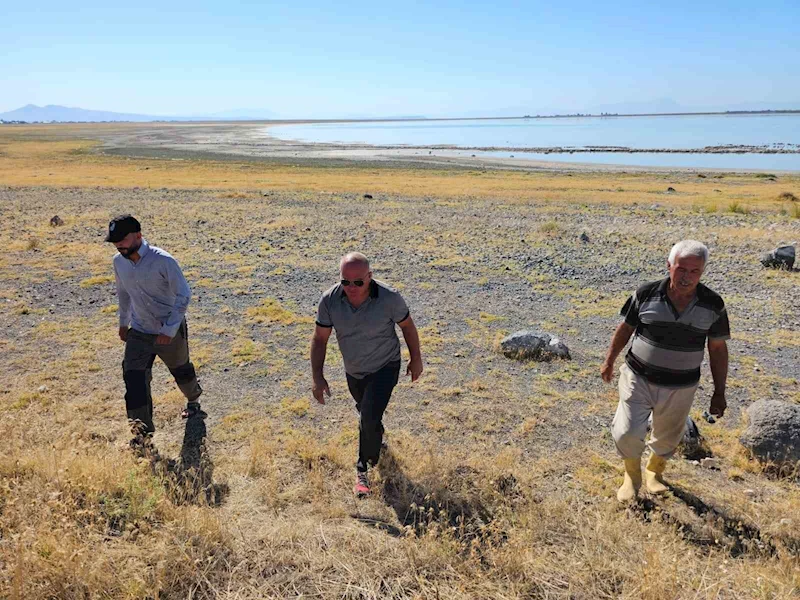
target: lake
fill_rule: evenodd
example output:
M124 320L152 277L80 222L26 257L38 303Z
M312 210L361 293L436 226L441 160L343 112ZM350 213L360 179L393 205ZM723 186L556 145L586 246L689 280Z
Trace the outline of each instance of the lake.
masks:
M620 117L540 118L439 121L434 120L298 124L268 127L267 134L282 139L319 143L422 147L437 145L491 149L458 152L469 155L509 157L538 160L651 166L749 169L800 170L800 154L726 154L595 152L536 152L523 149L609 147L622 147L636 149L698 149L709 146L729 145L795 147L800 143L800 114L761 114L757 115L708 115Z

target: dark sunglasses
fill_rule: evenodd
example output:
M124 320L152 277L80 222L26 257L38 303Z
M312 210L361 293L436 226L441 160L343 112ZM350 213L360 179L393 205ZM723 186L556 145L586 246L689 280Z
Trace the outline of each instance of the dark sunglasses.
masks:
M357 287L361 287L365 284L364 280L357 280L351 281L344 279L343 278L340 282L342 286L347 287L353 285Z

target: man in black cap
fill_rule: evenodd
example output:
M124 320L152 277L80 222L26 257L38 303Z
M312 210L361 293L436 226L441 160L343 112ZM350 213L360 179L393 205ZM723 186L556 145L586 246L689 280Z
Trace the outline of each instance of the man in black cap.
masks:
M154 431L151 389L152 366L157 355L166 364L187 401L187 406L181 414L185 419L194 415L204 416L198 400L202 392L193 365L189 360L188 335L185 315L191 296L191 291L177 262L168 252L147 243L143 238L139 221L127 214L114 218L109 224L106 241L114 244L119 254L114 257L113 264L119 303L119 337L126 344L123 365L123 375L126 388L125 399L128 419L133 423L135 433L150 433Z

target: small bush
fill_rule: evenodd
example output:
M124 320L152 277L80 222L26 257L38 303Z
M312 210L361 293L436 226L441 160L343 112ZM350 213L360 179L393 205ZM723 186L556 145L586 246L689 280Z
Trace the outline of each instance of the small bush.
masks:
M728 212L739 214L749 214L750 212L749 208L745 205L737 201L732 201L728 206Z
M791 192L783 192L778 196L778 200L783 201L797 202L799 201L798 197Z
M90 277L81 281L79 285L83 288L86 288L95 286L108 284L114 282L114 278L113 275L100 275L91 277Z
M563 233L564 229L558 222L554 221L549 221L542 224L539 228L539 232L550 235L557 235Z

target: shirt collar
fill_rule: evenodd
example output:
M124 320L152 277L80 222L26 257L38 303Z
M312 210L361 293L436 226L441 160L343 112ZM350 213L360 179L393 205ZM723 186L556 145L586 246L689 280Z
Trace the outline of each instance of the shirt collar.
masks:
M145 239L143 239L140 247L138 251L137 251L140 257L140 259L144 257L149 251L150 247L148 243Z
M667 277L661 281L658 287L658 290L660 294L665 295L667 294L670 281L670 277Z
M666 296L669 288L670 281L670 277L667 277L661 281L658 287L659 293ZM699 281L695 293L695 298L698 299L703 292L707 288Z

